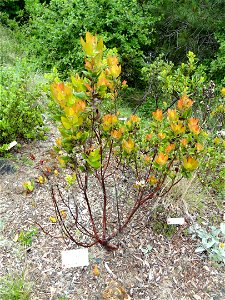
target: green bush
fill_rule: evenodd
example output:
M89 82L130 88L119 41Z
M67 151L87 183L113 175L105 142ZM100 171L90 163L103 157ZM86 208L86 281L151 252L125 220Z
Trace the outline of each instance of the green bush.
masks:
M155 99L155 103L152 104L152 110L161 106L162 106L163 102L166 102L165 106L169 106L176 102L182 94L186 94L191 98L195 99L195 105L198 105L200 100L202 99L204 84L206 80L206 75L203 66L198 64L198 61L193 53L189 52L187 56L188 61L177 66L170 62L165 61L162 56L159 56L154 62L143 67L142 72L143 79L149 87L149 97Z
M167 59L172 61L177 64L185 60L186 54L190 51L194 52L201 61L208 65L213 59L218 50L219 44L216 38L217 34L221 34L224 38L225 21L224 14L224 0L161 0L157 0L153 5L152 13L155 17L159 16L160 17L156 24L154 49L152 49L155 55L159 55L160 53L164 53Z
M25 1L23 0L2 0L0 3L0 12L6 16L11 19L18 17L21 13L24 8L25 4Z
M128 80L135 82L143 61L143 54L148 51L149 46L152 42L152 35L155 19L151 16L150 9L150 5L146 4L143 8L138 0L134 0L130 1L126 0L116 0L108 1L104 0L92 1L94 0L86 1L74 0L70 1L64 0L52 0L49 4L36 2L26 0L26 10L30 16L29 23L24 26L24 30L29 40L29 48L30 54L38 55L41 65L45 68L51 68L55 65L59 71L66 72L65 70L78 69L82 67L83 55L79 41L79 38L87 31L97 33L103 37L107 47L112 48L116 47L122 58L122 65L125 76Z
M1 66L0 70L1 74L0 92L1 96L0 103L0 151L5 149L4 144L8 144L14 140L23 138L28 139L43 138L46 128L43 121L42 116L44 109L41 100L41 92L37 88L32 77L31 72L26 64L20 61L14 66Z

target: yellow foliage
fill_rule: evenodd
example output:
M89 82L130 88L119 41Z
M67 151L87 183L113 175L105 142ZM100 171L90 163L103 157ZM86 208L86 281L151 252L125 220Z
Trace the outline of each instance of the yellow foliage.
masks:
M127 140L123 140L122 144L122 148L128 153L131 153L134 149L135 145L134 141L130 138L130 139L126 141Z
M172 109L168 109L167 113L169 121L177 121L178 119L177 111Z
M166 134L162 132L160 132L159 131L158 136L160 139L164 139L166 136Z
M139 117L135 115L131 115L129 119L131 121L134 123L138 123L140 120L140 118Z
M155 175L154 177L153 175L149 177L147 181L152 185L156 184L157 182L157 178L156 180Z
M189 171L193 171L197 168L199 164L197 160L192 157L185 157L183 161L183 165L185 169Z
M186 128L183 124L182 121L178 121L177 123L171 123L170 126L172 130L175 134L181 134L185 132Z

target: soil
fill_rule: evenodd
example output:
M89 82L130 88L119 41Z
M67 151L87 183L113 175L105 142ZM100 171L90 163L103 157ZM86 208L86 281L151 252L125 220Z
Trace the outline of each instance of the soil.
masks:
M54 215L50 186L46 183L35 183L35 187L32 193L26 193L22 183L38 178L43 173L53 181L60 182L65 171L60 170L51 151L52 146L57 135L56 129L52 125L46 141L37 141L27 144L23 144L21 149L15 153L13 159L0 159L0 217L2 228L0 235L0 275L13 274L23 274L27 282L31 282L31 300L57 300L62 299L77 300L118 299L151 300L155 299L164 300L172 299L179 300L225 300L225 268L209 261L205 254L200 255L195 252L198 242L192 239L190 235L185 234L190 222L186 214L187 224L176 227L171 238L156 232L150 221L140 232L131 226L129 234L125 234L121 237L119 250L109 252L97 244L89 249L89 267L62 268L61 255L62 250L68 250L80 248L71 242L66 242L61 238L56 238L44 233L41 229L33 236L31 245L24 247L18 239L18 235L21 231L25 232L39 223L45 230L55 236L60 236L60 232L56 223L50 221L49 217ZM53 175L53 170L59 170L59 176ZM213 213L211 207L209 213Z

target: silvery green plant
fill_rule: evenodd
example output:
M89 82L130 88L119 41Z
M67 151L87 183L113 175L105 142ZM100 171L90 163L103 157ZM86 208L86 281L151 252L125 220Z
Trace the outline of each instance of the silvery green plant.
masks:
M189 229L189 233L192 234L192 237L201 239L201 242L198 248L196 248L195 252L198 253L202 253L205 251L207 252L209 259L213 260L213 261L225 263L225 223L221 223L219 228L218 228L214 226L210 226L207 231L204 227L203 229L199 224L196 224L192 225Z

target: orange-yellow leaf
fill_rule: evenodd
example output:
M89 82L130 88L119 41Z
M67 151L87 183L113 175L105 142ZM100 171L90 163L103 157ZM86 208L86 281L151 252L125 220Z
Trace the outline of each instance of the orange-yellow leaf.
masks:
M168 155L164 154L165 153L160 152L156 157L155 159L156 163L160 165L164 165L166 164L168 159Z
M157 182L157 178L156 180L155 175L154 177L153 175L149 177L147 181L152 185L156 184Z
M118 130L114 130L111 132L111 136L116 139L117 139L121 138L122 134L122 131Z
M193 171L197 168L199 164L197 160L192 157L185 157L183 161L183 165L185 169L189 171Z
M131 115L129 119L131 121L134 123L138 123L140 120L140 118L139 117L135 115Z
M111 74L112 76L117 78L120 74L121 72L121 66L119 65L120 66L114 65L111 67L110 66L109 72L110 76Z
M131 139L127 140L123 140L122 144L122 148L128 153L130 153L134 150L135 144L133 140Z
M170 125L172 130L175 134L179 134L184 133L186 128L185 127L182 122L183 121L179 121L176 123L171 123Z
M166 136L166 134L162 132L160 132L159 131L158 136L160 139L164 139Z
M153 134L151 133L146 135L146 140L148 140L148 141L152 138Z
M188 142L189 141L185 138L181 140L181 144L185 147L187 146Z
M109 67L111 67L119 64L118 57L114 55L115 56L108 56L107 59L107 63Z
M146 156L145 154L144 159L147 163L151 161L151 157L147 155Z
M160 120L161 122L163 118L163 114L162 110L158 109L156 111L152 113L154 119L160 122Z
M188 95L184 95L178 100L177 105L178 109L181 110L185 110L191 107L193 103L193 101L189 98L186 96Z
M204 148L204 146L202 144L198 143L197 142L195 146L197 150L197 152L198 152L202 151Z
M166 152L170 152L171 151L175 148L175 144L169 144L166 148Z
M94 276L98 277L100 275L100 271L97 264L96 263L93 267L92 271Z
M108 114L104 116L103 117L103 129L107 131L108 130L112 128L116 123L117 125L118 120L117 116L112 114Z
M199 119L194 118L190 118L188 122L188 126L191 132L196 133L194 134L199 134L200 132L200 128L198 124Z

